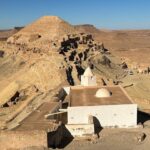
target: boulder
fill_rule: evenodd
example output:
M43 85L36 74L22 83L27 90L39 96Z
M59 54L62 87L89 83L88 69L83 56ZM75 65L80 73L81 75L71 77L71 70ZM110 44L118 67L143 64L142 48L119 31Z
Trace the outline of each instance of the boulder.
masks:
M4 57L5 52L1 50L0 51L0 56L1 58Z
M144 124L144 128L150 128L150 120L149 119L148 121L144 122L143 126Z
M136 136L137 143L138 142L143 142L145 139L146 138L146 134L142 132L143 133L138 133Z
M6 88L4 88L0 93L0 107L1 107L9 101L17 92L19 88L19 85L15 82L10 83Z

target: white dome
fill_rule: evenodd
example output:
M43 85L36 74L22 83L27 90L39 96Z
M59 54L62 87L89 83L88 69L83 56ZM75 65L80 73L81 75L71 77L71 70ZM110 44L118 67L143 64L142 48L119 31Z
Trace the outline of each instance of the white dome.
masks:
M104 98L102 97L106 98L104 97L110 97L111 96L111 92L104 88L102 88L98 90L97 91L95 96L99 98Z
M85 71L83 75L89 77L93 76L93 74L89 66Z

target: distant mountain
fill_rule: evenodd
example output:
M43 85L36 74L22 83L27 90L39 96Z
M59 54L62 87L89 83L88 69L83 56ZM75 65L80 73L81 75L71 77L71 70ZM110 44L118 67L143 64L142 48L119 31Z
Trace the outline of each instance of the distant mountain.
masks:
M75 28L80 32L94 34L98 34L100 32L99 29L98 29L93 25L88 24L84 24L82 25L76 25Z
M2 30L0 30L0 40L6 40L11 36L14 34L15 34L23 28L24 27L14 27L14 29Z

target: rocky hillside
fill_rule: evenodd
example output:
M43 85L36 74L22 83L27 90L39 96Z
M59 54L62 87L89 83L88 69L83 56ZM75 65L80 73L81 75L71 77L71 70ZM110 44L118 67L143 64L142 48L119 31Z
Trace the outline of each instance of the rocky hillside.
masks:
M15 45L16 49L15 54L20 55L24 57L26 52L27 58L30 52L30 56L34 55L35 57L40 55L43 59L51 55L63 59L63 61L57 61L57 59L52 61L57 64L61 63L60 67L65 71L67 79L73 74L74 81L68 83L72 84L79 83L80 78L79 76L83 73L85 68L89 65L94 69L101 75L114 80L119 76L121 77L125 76L124 71L121 67L121 61L116 61L110 53L104 46L102 42L97 42L94 38L96 34L99 34L97 29L93 26L89 25L79 26L73 26L58 17L54 16L45 16L27 26L19 32L8 39L7 43L11 45Z
M55 95L57 94L52 92L57 90L63 86L70 85L76 85L80 84L80 80L81 76L86 68L90 66L97 78L99 85L112 84L118 84L120 80L127 75L125 64L121 62L121 60L112 55L110 51L106 49L103 43L97 41L92 34L88 33L84 33L77 27L71 25L58 17L43 17L29 25L24 28L17 33L13 35L8 39L6 44L0 45L0 49L4 52L3 57L0 58L0 107L3 107L1 111L4 115L0 118L0 122L3 121L4 122L10 120L20 113L32 100L36 106L40 103L41 104L48 95L50 97L46 99L51 99L52 93Z

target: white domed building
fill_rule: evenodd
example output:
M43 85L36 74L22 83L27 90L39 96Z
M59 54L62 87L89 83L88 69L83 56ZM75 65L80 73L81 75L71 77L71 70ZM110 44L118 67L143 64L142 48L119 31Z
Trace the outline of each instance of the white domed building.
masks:
M66 111L67 111L68 115L68 123L66 126L70 132L73 136L82 136L85 134L94 134L95 132L95 128L98 126L105 128L106 127L116 127L121 128L136 127L137 125L137 104L134 104L131 99L127 94L124 89L120 86L98 86L96 83L96 78L93 74L90 68L87 68L81 78L81 84L80 86L76 86L70 87L70 91L69 96L70 96L69 105ZM93 120L91 118L92 116Z

